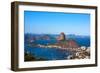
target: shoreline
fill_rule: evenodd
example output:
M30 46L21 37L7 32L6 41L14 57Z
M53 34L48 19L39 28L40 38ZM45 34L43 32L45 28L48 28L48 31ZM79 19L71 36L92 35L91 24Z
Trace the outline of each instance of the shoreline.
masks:
M66 60L71 59L89 59L90 57L90 47L80 46L82 47L74 48L63 48L60 46L56 46L44 45L40 45L40 44L36 46L35 47L39 48L37 47L46 49L50 48L48 49L58 49L63 51L65 51L63 50L68 51L73 53L67 57L66 56ZM41 58L40 60L42 60ZM32 46L31 45L31 47L32 47ZM65 59L65 58L64 57L64 59Z

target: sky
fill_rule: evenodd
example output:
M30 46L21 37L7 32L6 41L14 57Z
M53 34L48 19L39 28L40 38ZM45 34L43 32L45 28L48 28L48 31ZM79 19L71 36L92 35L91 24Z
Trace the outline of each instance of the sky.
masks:
M39 34L61 34L59 33L64 32L65 34L69 34L84 35L90 35L90 14L76 13L71 13L55 12L43 12L39 11L41 12L37 11L24 11L24 33L28 33Z

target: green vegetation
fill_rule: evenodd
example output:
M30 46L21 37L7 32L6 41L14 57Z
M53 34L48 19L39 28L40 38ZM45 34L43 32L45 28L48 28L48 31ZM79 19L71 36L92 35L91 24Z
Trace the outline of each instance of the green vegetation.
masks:
M31 61L35 60L35 56L34 58L31 54L25 53L24 60L27 61Z
M31 54L27 53L25 53L24 60L25 61L43 61L47 59L44 58L37 58Z

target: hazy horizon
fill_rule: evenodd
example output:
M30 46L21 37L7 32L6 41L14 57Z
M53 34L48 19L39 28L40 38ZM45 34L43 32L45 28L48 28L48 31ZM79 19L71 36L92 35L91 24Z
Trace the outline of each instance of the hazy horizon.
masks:
M30 34L35 35L33 34L40 35L60 35L60 32L59 34L55 33L51 34L47 33L23 33L26 34ZM70 35L81 36L89 36L91 35L86 35L74 34L66 34L65 32L65 35Z

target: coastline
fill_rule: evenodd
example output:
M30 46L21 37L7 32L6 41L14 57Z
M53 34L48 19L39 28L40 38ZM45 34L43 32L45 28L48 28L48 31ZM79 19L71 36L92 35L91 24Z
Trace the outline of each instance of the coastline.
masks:
M62 48L61 46L57 46L55 45L55 46L51 46L51 45L40 45L40 44L34 47L37 47L37 48L43 48L43 49L52 49L53 50L53 49L57 49L61 51L69 51L69 52L72 52L72 54L69 55L69 56L64 57L64 59L68 60L68 59L90 59L90 47L85 47L85 46L82 46L78 48ZM29 61L45 61L46 60L46 58L39 58L37 59L37 58L35 58L35 56L33 56L31 53L27 53L29 55L29 57L33 57L33 58L30 58L30 60ZM28 61L27 59L24 60ZM25 56L25 57L27 57ZM34 48L33 48L34 49ZM26 52L25 53L26 53ZM33 58L34 58L34 59ZM55 60L56 60L56 59Z

